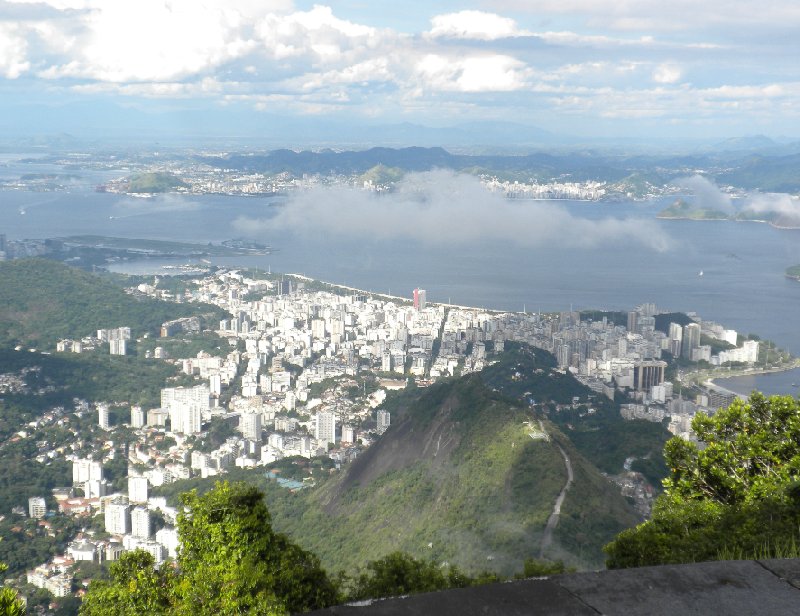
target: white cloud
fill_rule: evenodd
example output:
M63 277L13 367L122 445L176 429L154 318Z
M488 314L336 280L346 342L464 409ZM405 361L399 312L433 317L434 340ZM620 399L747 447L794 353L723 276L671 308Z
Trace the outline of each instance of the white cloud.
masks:
M800 221L800 200L796 197L783 193L757 193L748 196L742 209L757 212L774 212Z
M664 84L672 84L678 82L682 76L681 68L673 64L664 63L657 66L653 72L653 82Z
M231 82L222 83L213 78L206 78L196 82L153 82L122 84L101 82L94 82L86 84L78 84L71 87L72 91L87 94L115 93L133 97L184 99L189 98L214 97L225 91L235 90L239 85Z
M296 12L286 15L275 13L269 14L256 24L255 32L259 43L270 56L277 59L298 58L309 57L314 61L324 64L330 64L344 58L347 51L356 47L366 50L376 48L383 36L389 36L389 32L382 32L374 28L337 18L329 7L316 5L310 11Z
M249 34L251 20L264 15L270 10L285 8L287 3L282 0L260 3L248 1L226 2L219 0L139 0L135 2L103 2L99 0L51 0L47 3L54 8L67 11L60 20L44 21L39 24L40 32L48 35L45 43L52 49L51 38L60 41L60 52L70 52L62 61L53 63L40 71L42 77L51 79L63 77L84 78L117 83L136 81L166 81L204 73L251 52L257 44Z
M529 72L524 63L507 55L491 55L456 58L435 54L428 54L419 60L415 67L415 73L428 89L439 91L484 92L492 92L513 91L523 88L526 84Z
M718 26L740 25L745 27L766 24L772 25L779 24L792 29L800 20L800 6L793 0L764 0L756 5L750 0L707 0L703 3L692 0L674 0L667 2L660 0L539 0L532 2L524 0L483 0L485 4L496 10L523 13L534 13L538 18L563 15L584 20L586 25L596 28L602 27L626 31L650 31L703 30Z
M800 117L800 109L793 103L800 94L800 83L789 83L752 86L721 86L710 88L696 88L684 83L675 88L664 85L652 88L637 88L617 89L609 87L585 87L562 83L559 87L535 87L543 93L551 93L550 103L559 107L562 112L616 119L643 118L712 119L717 120L724 116L737 118L747 111L748 117L769 119L778 114L786 119Z
M249 101L256 108L318 114L346 109L362 114L443 123L462 112L476 118L511 118L511 114L536 113L537 117L560 118L570 126L573 115L584 115L587 120L653 118L712 121L720 117L797 118L800 72L793 61L800 51L794 37L766 37L763 32L800 22L800 5L786 1L764 0L752 18L763 29L707 29L708 24L746 23L746 0L732 0L721 10L720 0L698 5L684 0L668 3L652 0L545 0L534 3L512 0L472 5L470 9L440 14L431 6L430 30L406 34L397 28L368 26L323 4L301 11L285 0L0 0L10 10L0 13L0 79L46 79L48 93L64 87L88 96L104 93L169 100L195 96L222 104L232 100Z
M372 82L379 81L383 82L392 80L394 77L387 58L382 57L367 60L341 69L337 69L321 73L314 73L304 76L299 79L302 83L300 87L304 90L309 90L327 87L332 85L347 84L359 84L366 85Z
M432 244L466 245L477 241L510 242L523 246L549 245L557 243L561 246L591 247L613 242L636 243L662 252L670 247L669 239L652 220L607 218L596 220L583 219L552 203L508 200L485 189L477 178L444 171L409 174L399 186L397 192L379 196L365 191L343 188L320 188L295 194L274 218L260 219L241 217L232 223L238 232L251 235L286 230L297 233L321 233L350 237L412 239Z
M27 42L21 29L13 24L8 24L0 23L0 73L8 79L15 79L19 77L30 69L30 63L27 58Z
M690 177L680 178L674 181L673 184L692 193L694 205L701 208L719 210L728 213L733 213L734 209L731 197L720 190L714 182L700 175L695 175Z
M432 27L428 34L433 37L444 37L466 39L473 39L489 41L498 39L531 35L526 30L520 30L514 20L492 13L473 10L463 10L459 12L440 15L431 18Z

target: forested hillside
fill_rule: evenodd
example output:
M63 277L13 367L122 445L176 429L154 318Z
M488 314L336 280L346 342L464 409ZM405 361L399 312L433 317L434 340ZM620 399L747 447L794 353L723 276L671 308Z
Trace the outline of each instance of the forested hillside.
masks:
M45 259L24 259L0 263L0 346L19 344L46 347L42 350L51 350L59 338L79 338L95 333L97 329L130 326L135 337L150 332L155 333L164 321L203 312L213 321L221 317L221 311L213 306L170 303L148 298L135 298L109 282L84 271Z

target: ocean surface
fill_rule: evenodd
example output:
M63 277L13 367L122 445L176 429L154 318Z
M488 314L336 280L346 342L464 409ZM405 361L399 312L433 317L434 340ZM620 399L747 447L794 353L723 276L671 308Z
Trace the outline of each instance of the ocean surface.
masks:
M738 394L747 395L754 390L774 395L788 395L796 397L800 394L800 368L789 371L721 379L714 379L715 383Z
M443 242L366 232L346 233L309 224L309 228L270 227L286 199L219 196L166 196L148 199L92 192L91 186L121 173L87 172L70 192L42 193L0 190L0 231L10 239L39 238L86 234L213 243L245 235L276 249L268 256L211 259L215 264L270 268L370 290L408 296L414 287L426 288L429 300L507 310L550 311L589 309L628 310L643 302L654 302L665 309L695 313L743 333L754 333L800 355L800 283L784 277L786 267L800 263L800 231L776 229L765 224L721 221L655 220L655 215L669 200L606 202L559 201L552 205L564 220L555 234L529 242L505 241L494 233L459 243L445 223L441 231ZM800 383L800 370L787 373L720 381L720 385L745 393L755 388L777 393L796 393L790 383ZM20 165L0 160L0 178L41 171L38 165ZM134 273L155 272L162 263L146 261L121 264L114 269ZM628 235L616 233L584 243L571 232L583 235L620 225ZM490 226L495 222L489 217L474 224ZM348 205L340 201L329 205L346 211ZM648 235L658 236L658 241L648 242ZM530 207L524 201L514 207Z

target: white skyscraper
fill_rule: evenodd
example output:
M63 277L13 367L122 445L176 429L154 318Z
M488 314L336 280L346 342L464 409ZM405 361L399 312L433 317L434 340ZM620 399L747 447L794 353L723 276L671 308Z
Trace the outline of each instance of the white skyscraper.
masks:
M45 499L42 497L32 497L28 499L29 509L29 515L31 518L40 519L44 517L47 511Z
M172 527L165 527L156 532L155 537L156 542L164 546L168 552L169 556L173 558L177 558L177 549L179 545L177 530Z
M131 407L131 426L136 429L144 427L146 422L145 413L141 406L135 405Z
M313 338L320 339L324 339L326 334L325 320L321 319L312 319L311 324L311 330Z
M377 430L379 434L383 434L390 426L390 411L380 410L377 413Z
M130 501L134 503L147 503L148 499L148 479L145 477L140 477L128 476L128 496Z
M97 498L108 495L110 484L105 480L90 480L83 483L84 494L86 498Z
M260 412L255 413L247 412L241 413L240 420L239 429L244 438L252 441L261 442L262 422L262 416Z
M210 408L210 389L208 385L200 385L190 388L179 387L161 389L161 406L169 411L172 432L187 434L198 434L201 430L201 412Z
M109 341L110 355L126 355L126 351L127 349L126 344L126 340L122 339L113 339Z
M209 378L210 393L217 396L221 394L222 378L220 374L212 374Z
M336 440L335 436L336 430L336 415L332 412L320 411L316 417L316 424L315 437L318 441L320 445L335 444Z
M130 530L129 504L126 498L118 498L105 505L105 531L114 535L122 535L127 534Z
M99 427L105 430L110 429L110 424L109 407L104 404L97 404L98 414L98 419Z
M131 512L131 534L136 537L144 539L149 539L151 532L151 522L150 513L145 507L137 506Z
M101 462L88 459L78 459L73 461L73 483L79 484L83 484L88 481L99 481L103 479L103 471Z
M181 422L180 429L178 430L173 429L173 431L178 431L188 435L189 434L197 434L201 432L201 424L202 416L200 407L194 404L190 404L182 408L180 412Z

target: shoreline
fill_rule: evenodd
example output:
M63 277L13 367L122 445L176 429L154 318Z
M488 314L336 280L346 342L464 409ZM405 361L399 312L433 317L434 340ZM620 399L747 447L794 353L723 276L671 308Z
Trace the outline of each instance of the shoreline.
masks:
M285 275L295 278L328 286L382 298L409 303L413 302L412 298L393 295L387 293L375 292L357 288L347 285L329 282L309 277L302 274L291 273ZM496 314L506 314L511 313L516 314L515 311L490 309L473 306L468 306L442 302L428 301L427 304L434 306L443 306L447 308L453 308L479 311Z
M800 230L800 226L792 226L777 224L773 221L760 219L753 219L723 218L703 218L688 216L664 216L659 213L654 217L659 220L686 220L698 222L704 222L721 221L741 223L755 223L766 224L773 228L781 230Z
M775 367L744 371L735 371L729 375L724 375L713 376L703 382L712 388L735 395L738 397L746 399L749 396L734 391L716 382L718 380L722 380L750 376L759 376L787 372L800 368L800 359L795 359L793 363L787 366Z

